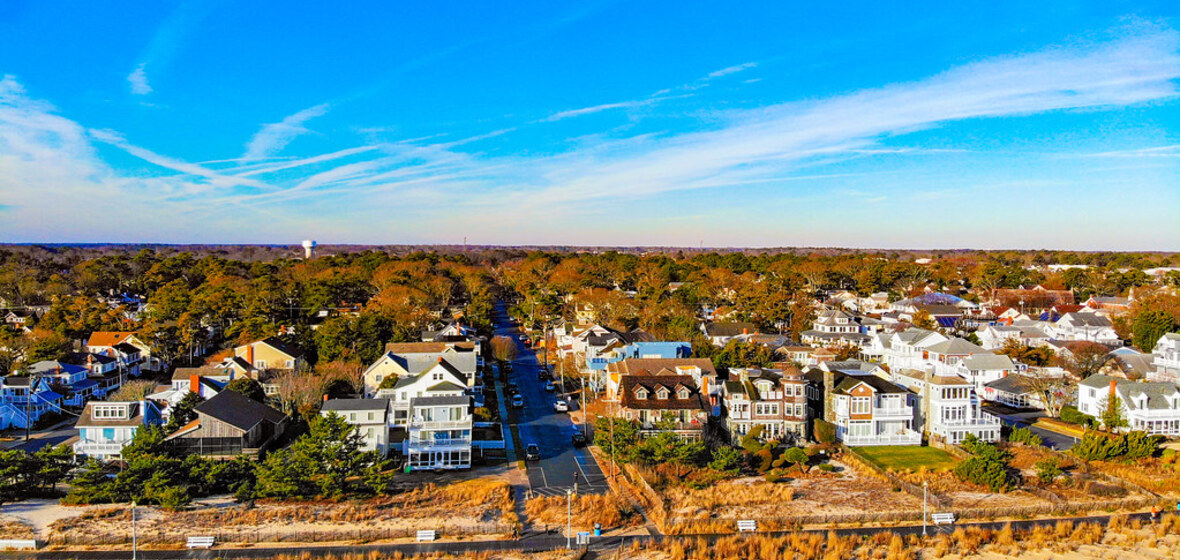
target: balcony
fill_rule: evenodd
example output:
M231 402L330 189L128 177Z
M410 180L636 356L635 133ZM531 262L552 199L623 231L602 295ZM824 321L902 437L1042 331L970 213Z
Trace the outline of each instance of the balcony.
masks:
M1000 418L987 414L981 416L976 418L950 419L936 420L937 423L942 426L959 428L976 426L985 427L991 427L1000 425Z
M455 421L423 421L420 419L413 419L408 426L408 431L437 430L471 429L473 423L470 417L468 419Z
M643 422L639 428L644 431L699 431L703 430L704 424L700 422L682 422L666 423L662 422L658 423L650 422Z
M852 446L858 446L921 445L921 434L915 431L909 430L903 432L862 436L854 436L843 434L842 441L845 445Z
M96 456L111 456L120 455L125 444L121 443L92 442L88 441L80 441L75 443L74 448L74 452L79 455Z
M873 417L882 419L887 418L913 418L914 414L913 407L909 406L904 407L882 407L874 408L872 412Z
M411 439L406 441L406 449L410 452L428 450L434 450L446 448L461 448L466 449L472 446L472 438L443 438L441 439L423 439L419 440Z

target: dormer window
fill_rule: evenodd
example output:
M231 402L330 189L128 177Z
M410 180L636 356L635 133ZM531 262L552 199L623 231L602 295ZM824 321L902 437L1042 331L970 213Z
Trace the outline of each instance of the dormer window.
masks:
M667 400L669 396L670 392L668 389L662 387L657 390L657 399L662 400Z
M677 396L677 398L681 400L686 400L690 397L689 392L687 389L682 388L678 391Z
M640 400L646 400L648 397L648 391L642 388L638 388L635 392L636 398Z

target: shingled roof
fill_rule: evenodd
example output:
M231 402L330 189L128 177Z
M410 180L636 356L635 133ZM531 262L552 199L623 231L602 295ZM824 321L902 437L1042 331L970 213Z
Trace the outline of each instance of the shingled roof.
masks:
M657 410L694 410L709 411L708 406L695 387L695 382L691 376L675 376L671 375L647 376L630 375L622 377L620 393L622 406L632 409ZM667 399L657 399L657 392L662 388L667 389L669 394ZM679 393L682 388L688 390L688 398L684 399L679 398ZM641 388L647 392L647 399L637 398Z

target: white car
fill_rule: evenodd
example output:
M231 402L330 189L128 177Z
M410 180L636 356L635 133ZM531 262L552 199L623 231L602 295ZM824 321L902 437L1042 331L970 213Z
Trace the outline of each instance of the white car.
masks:
M512 397L511 406L518 409L524 408L525 403L523 397L518 394Z
M553 407L555 412L568 412L569 408L568 403L564 400L559 399L555 401Z

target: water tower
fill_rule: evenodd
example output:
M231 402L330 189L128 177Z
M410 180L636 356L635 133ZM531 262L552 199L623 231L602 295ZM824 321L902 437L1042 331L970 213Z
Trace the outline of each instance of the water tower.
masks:
M302 246L305 252L305 259L309 260L313 258L314 254L314 250L317 245L316 241L308 239L302 242Z

